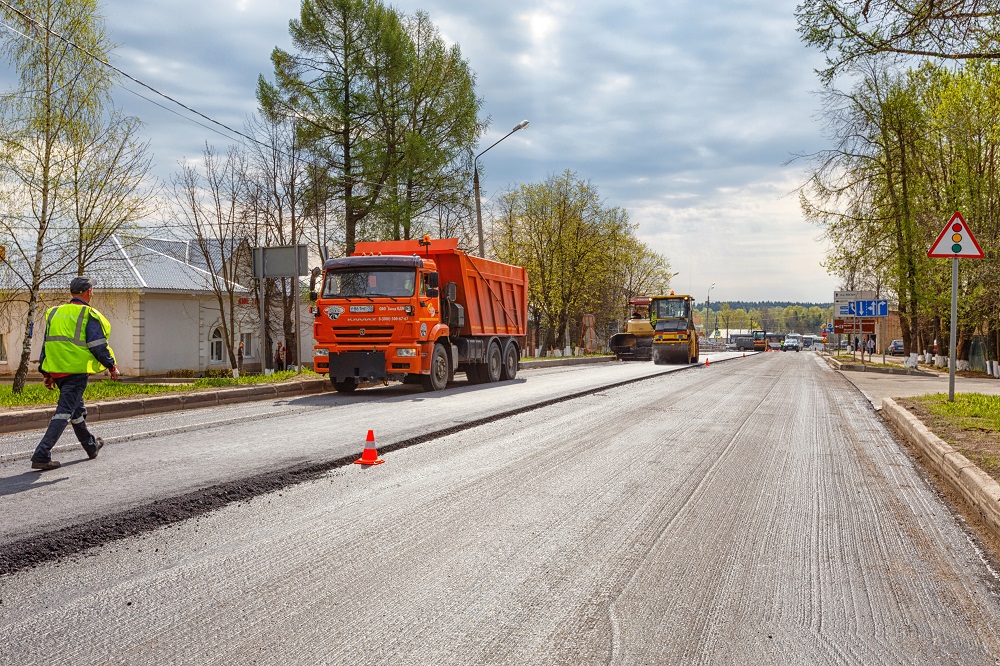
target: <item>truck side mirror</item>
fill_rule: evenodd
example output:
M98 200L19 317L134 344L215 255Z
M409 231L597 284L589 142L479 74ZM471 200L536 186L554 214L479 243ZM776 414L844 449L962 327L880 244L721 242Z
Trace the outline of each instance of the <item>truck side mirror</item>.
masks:
M318 298L318 294L316 290L316 283L323 270L318 267L315 267L310 271L309 298L311 302L315 302Z
M449 301L454 302L457 296L457 284L454 282L448 282L443 289L444 293L444 298Z
M439 274L436 272L431 272L426 275L427 282L427 286L432 289L437 289L439 286Z

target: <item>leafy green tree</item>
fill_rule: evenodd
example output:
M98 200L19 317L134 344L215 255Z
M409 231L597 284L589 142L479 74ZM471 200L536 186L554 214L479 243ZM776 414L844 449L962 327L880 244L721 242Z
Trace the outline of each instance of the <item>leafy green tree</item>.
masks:
M412 229L413 221L428 218L435 209L452 209L468 203L466 185L471 177L467 158L468 147L474 145L481 131L477 118L481 103L475 94L475 78L457 45L448 46L426 13L418 12L411 17L403 17L403 26L411 42L405 70L397 82L398 88L387 92L392 96L382 105L387 112L389 163L397 166L390 177L381 211L390 229L381 235L397 239L407 239L421 235L425 228Z
M408 20L378 0L302 0L300 18L289 23L296 54L275 47L271 57L274 70L274 84L259 77L257 93L262 110L271 117L293 119L302 141L328 170L328 177L342 204L345 252L351 254L358 239L410 236L412 220L454 200L462 190L464 155L481 130L477 117L480 102L474 95L474 78L458 47L447 47L424 13Z
M542 341L543 346L567 346L577 339L572 332L585 313L599 315L599 326L624 318L628 297L649 293L656 288L670 285L669 263L635 238L634 229L624 209L605 205L594 186L568 170L541 183L523 185L501 197L501 215L494 220L493 249L499 261L525 266L529 274L529 304L537 325L548 332L548 339Z

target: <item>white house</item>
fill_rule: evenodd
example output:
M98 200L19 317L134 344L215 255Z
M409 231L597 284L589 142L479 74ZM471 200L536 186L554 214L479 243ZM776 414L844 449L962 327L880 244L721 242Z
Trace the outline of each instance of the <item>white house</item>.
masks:
M108 317L112 325L110 341L123 376L201 375L210 370L224 370L230 367L222 332L222 313L203 260L190 241L150 240L134 241L127 246L115 237L115 251L85 271L96 283L92 305ZM254 293L242 286L236 286L235 332L245 347L244 371L256 371L261 367L259 308ZM11 375L16 371L21 355L27 307L23 297L13 299L0 319L0 375ZM49 280L44 286L33 332L30 359L37 360L43 341L45 308L68 301L68 285L73 276L69 274ZM312 355L312 318L302 317L302 358L308 364ZM32 363L30 372L37 372L37 365ZM10 286L0 272L0 280Z

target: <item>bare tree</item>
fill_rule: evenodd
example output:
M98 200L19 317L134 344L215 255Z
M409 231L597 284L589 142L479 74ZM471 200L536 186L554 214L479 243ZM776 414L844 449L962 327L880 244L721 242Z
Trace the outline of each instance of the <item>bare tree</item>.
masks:
M249 248L245 241L248 219L243 203L245 191L245 156L239 148L230 148L224 157L220 157L212 147L206 145L202 173L193 165L184 165L174 180L174 195L184 226L196 244L196 248L207 267L211 284L219 309L223 339L230 366L237 369L236 336L239 329L238 294L241 288L239 282L245 268L250 263Z

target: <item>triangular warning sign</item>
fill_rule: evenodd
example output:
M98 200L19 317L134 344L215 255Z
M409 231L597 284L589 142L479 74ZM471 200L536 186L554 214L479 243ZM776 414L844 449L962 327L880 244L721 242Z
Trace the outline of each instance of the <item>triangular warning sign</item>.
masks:
M928 257L941 258L984 258L984 253L961 214L957 211L941 232L927 254Z

